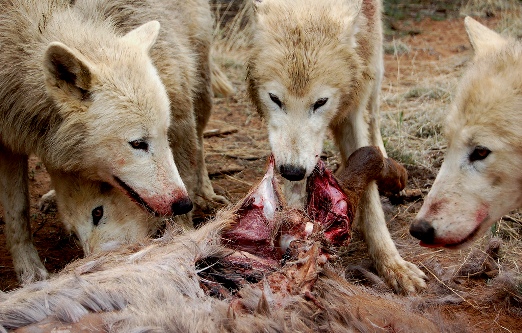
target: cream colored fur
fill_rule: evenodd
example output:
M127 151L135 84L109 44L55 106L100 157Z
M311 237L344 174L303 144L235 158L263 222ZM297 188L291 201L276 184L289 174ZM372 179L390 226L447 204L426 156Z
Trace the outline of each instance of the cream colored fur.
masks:
M383 74L381 1L310 0L263 0L254 2L256 20L247 75L250 96L261 115L267 119L270 144L278 167L290 166L302 172L301 176L308 176L318 161L327 131L331 129L344 161L357 148L371 144L379 146L386 155L379 128L379 93ZM401 258L389 234L382 209L377 186L373 184L362 200L358 215L359 224L367 241L370 254L380 275L395 289L408 292L425 287L424 273L415 266ZM305 192L304 181L285 181L285 195L290 204L298 206L302 204Z
M209 200L226 201L214 193L206 172L201 145L202 131L210 115L211 97L208 62L212 23L207 1L112 1L80 0L72 2L61 0L38 1L34 0L1 1L0 26L0 59L4 65L0 71L0 117L0 198L5 212L7 245L13 257L15 269L23 282L46 277L47 273L32 245L28 214L27 155L33 152L42 159L48 168L95 181L104 181L130 195L159 215L175 214L178 208L186 211L189 196L199 203L206 204Z
M503 215L514 209L522 206L522 86L522 42L503 37L467 16L465 24L475 55L459 84L458 91L450 108L445 128L448 145L444 161L433 185L410 229L411 233L422 240L424 245L431 246L461 247L469 244L482 235Z

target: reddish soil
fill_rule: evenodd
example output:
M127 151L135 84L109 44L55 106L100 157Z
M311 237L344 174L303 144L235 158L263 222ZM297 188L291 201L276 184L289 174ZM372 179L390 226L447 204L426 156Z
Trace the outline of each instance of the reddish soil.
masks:
M399 250L406 259L419 265L429 277L429 288L415 299L418 305L413 311L423 311L428 308L440 310L440 320L447 322L448 331L475 332L522 332L522 316L520 308L509 307L504 301L508 298L492 301L485 296L492 293L487 275L481 275L477 278L461 277L445 278L445 270L464 260L467 252L421 249L407 232L409 223L422 204L422 199L412 199L393 205L390 200L383 198L384 205L391 232ZM225 195L233 202L241 198L262 175L269 150L265 125L252 108L245 96L242 77L231 77L239 93L228 99L216 98L215 111L207 130L226 128L232 126L233 133L207 137L205 145L208 167L217 193ZM416 59L417 65L416 71L427 76L432 75L444 61L457 56L466 59L472 54L464 29L462 18L435 21L428 19L395 26L399 33L396 38L407 44L412 51L402 56L402 67ZM31 219L34 241L41 257L50 272L56 272L73 259L81 257L82 252L75 239L64 231L55 211L44 215L38 209L38 199L51 188L48 175L35 157L30 160ZM376 282L359 272L373 269L367 258L365 246L357 232L346 252L347 278L368 286L374 286ZM5 246L3 213L0 210L0 287L4 292L18 286L9 254ZM409 189L419 189L426 193L425 184L431 184L435 176L435 171L410 166ZM386 65L386 76L384 86L398 80L397 57L388 53L385 57ZM325 154L331 166L335 166L336 156ZM402 80L400 84L408 84L407 80ZM382 292L390 292L384 287ZM407 31L414 28L414 33Z

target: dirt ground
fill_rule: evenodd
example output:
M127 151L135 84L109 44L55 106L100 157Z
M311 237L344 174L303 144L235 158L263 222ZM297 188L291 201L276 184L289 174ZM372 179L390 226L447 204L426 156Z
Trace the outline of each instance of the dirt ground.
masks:
M440 320L448 323L448 332L522 332L522 309L519 304L513 304L514 295L500 294L491 285L492 279L500 270L478 270L471 273L462 269L472 259L486 252L491 237L487 236L471 249L456 251L420 248L408 232L408 225L422 204L422 198L427 192L434 179L443 154L443 149L431 151L427 161L433 165L431 169L420 165L406 165L410 174L408 189L411 195L405 198L383 198L383 204L393 239L404 258L419 265L429 278L427 291L409 298L416 305L411 310L421 312L436 308L440 314ZM245 96L244 77L237 63L224 64L238 92L232 97L215 99L215 109L207 131L205 144L207 166L217 193L224 195L234 202L241 198L262 175L269 150L265 125L254 110ZM421 79L450 75L456 79L472 53L464 30L462 17L455 17L443 20L429 18L407 21L391 26L394 38L388 37L387 45L407 45L408 52L388 52L385 56L386 75L383 87L382 117L397 111L399 106L393 96L407 92L418 85ZM31 158L30 169L31 209L31 219L34 241L41 257L49 271L55 272L72 260L83 255L74 237L64 231L55 212L44 214L38 210L38 199L50 189L49 177L36 158ZM346 267L346 275L348 279L386 293L390 292L376 276L366 254L365 245L356 231L354 238L343 257ZM0 215L0 289L6 291L18 287L10 256L5 247L3 215ZM338 158L334 149L326 144L324 157L332 168L336 167ZM517 262L503 262L501 257L495 261L501 265L500 271L515 269ZM494 18L483 23L494 26Z

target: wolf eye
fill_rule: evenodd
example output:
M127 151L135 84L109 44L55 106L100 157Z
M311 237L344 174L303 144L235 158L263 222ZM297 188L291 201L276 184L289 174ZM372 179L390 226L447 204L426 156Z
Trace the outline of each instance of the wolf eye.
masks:
M91 213L94 226L97 226L102 218L104 213L103 208L103 206L99 206L95 208L94 208Z
M329 98L321 98L319 99L315 102L313 106L313 110L315 111L319 108L323 106L327 103L328 99Z
M282 104L283 105L280 99L275 95L271 93L269 93L269 96L272 101L273 102L277 105L278 105L279 108L282 108Z
M485 159L491 152L488 148L481 146L477 146L469 156L469 161L472 162Z
M138 140L134 140L129 142L130 146L135 149L147 151L148 149L148 144L145 140L141 140L142 139Z

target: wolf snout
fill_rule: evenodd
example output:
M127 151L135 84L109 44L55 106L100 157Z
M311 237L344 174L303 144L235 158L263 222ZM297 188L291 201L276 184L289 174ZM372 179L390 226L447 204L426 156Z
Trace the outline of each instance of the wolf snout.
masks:
M172 214L172 215L176 216L177 215L181 215L185 214L189 212L193 209L193 204L190 198L189 197L185 197L178 200L171 204Z
M414 220L410 227L410 234L414 237L420 240L426 244L433 244L435 239L435 230L431 224L427 221L422 219L420 220Z
M279 167L280 174L285 178L288 180L293 181L299 181L305 178L306 173L306 169L304 167L292 165L293 164L284 164Z

